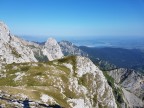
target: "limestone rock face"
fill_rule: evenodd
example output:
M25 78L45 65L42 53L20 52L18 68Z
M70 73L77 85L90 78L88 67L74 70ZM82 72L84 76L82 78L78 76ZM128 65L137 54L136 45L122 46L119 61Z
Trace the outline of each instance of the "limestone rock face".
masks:
M116 83L120 83L124 88L130 91L136 95L141 98L142 98L144 97L143 93L144 95L144 76L141 74L133 70L129 69L119 68L121 69L117 69L109 71L108 74L114 78L116 82Z
M88 54L81 50L79 47L68 41L62 41L60 42L59 43L59 44L63 53L63 54L67 56L68 55L72 55L83 56L87 57L88 55Z
M141 74L131 69L128 69L120 68L118 69L112 70L107 72L110 76L114 78L115 82L121 86L122 88L122 89L124 96L128 102L129 107L133 108L134 107L143 107L144 105L143 101L142 103L144 96L144 76Z
M85 57L77 56L76 59L76 63L77 63L76 67L77 71L76 70L77 81L82 80L82 85L80 86L84 86L81 88L85 88L86 85L86 89L83 92L85 94L87 94L87 98L84 100L87 100L85 104L86 106L89 103L93 103L88 106L88 108L104 106L108 108L117 108L117 107L114 96L113 95L112 89L108 84L106 78L104 76L102 71L96 66L95 66L91 60ZM82 91L83 90L77 90L77 92L82 93ZM74 82L73 86L77 84L76 83L74 80L73 84ZM97 102L94 101L96 98ZM93 99L93 101L91 100L88 99Z
M63 54L59 45L55 39L53 38L49 38L46 42L42 50L44 55L46 55L49 61L51 61L55 59L59 59L63 57Z
M0 22L0 61L1 65L3 63L11 64L10 63L16 62L14 63L30 62L37 62L36 58L35 58L33 53L32 50L24 45L19 38L11 34L7 26L2 22Z

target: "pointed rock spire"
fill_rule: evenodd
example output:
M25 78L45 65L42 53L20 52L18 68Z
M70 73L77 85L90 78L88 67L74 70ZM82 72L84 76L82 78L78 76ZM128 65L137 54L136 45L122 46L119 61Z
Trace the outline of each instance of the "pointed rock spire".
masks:
M63 54L59 45L55 39L53 38L49 38L46 42L44 46L43 53L43 54L47 56L50 61L56 59L62 58L63 56Z

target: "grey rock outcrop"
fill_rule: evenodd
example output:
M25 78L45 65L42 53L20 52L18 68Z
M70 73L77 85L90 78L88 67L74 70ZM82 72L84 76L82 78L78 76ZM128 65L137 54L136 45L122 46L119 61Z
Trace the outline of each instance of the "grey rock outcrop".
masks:
M88 54L83 51L78 47L72 43L68 41L62 41L60 42L59 43L59 44L63 53L65 56L72 55L83 56L88 57Z
M46 42L42 50L44 55L46 55L49 61L51 61L55 59L59 59L63 57L64 56L59 45L55 39L53 38L49 38Z
M133 108L134 107L144 107L143 98L144 100L144 76L141 74L131 69L128 69L121 68L113 70L107 72L110 76L114 78L115 82L121 86L122 88L123 93L125 98L126 99L129 106L129 107Z
M10 63L16 62L14 63L30 62L37 62L36 58L35 58L33 53L31 49L25 46L19 38L11 34L7 26L2 22L0 22L0 61L1 65L3 63L11 64Z

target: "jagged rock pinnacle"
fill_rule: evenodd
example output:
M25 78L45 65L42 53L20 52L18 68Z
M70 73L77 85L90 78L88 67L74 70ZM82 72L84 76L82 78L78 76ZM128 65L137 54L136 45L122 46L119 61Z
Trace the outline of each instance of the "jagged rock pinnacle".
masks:
M49 38L46 42L43 49L43 54L47 56L50 61L56 59L62 58L63 56L63 54L59 45L55 39L53 38Z

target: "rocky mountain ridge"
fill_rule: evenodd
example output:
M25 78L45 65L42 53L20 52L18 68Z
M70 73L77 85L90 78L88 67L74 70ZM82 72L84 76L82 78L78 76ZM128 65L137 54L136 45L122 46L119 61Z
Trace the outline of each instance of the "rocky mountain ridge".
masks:
M78 47L72 43L68 41L61 41L57 44L59 44L61 48L63 53L65 56L72 55L83 56L88 57L88 54L83 51Z
M18 63L27 62L37 62L36 58L35 58L33 53L30 48L26 47L21 41L20 39L15 36L11 34L7 26L2 22L0 22L0 64L5 63L9 64L14 62Z
M28 41L26 41L22 39L11 34L7 26L2 22L0 22L0 55L0 59L1 63L5 63L9 64L15 62L15 63L30 62L36 62L42 59L42 60L46 59L46 61L50 60L49 61L63 57L63 54L60 47L55 39L51 38L49 38L45 44L46 45L40 45L36 43Z

